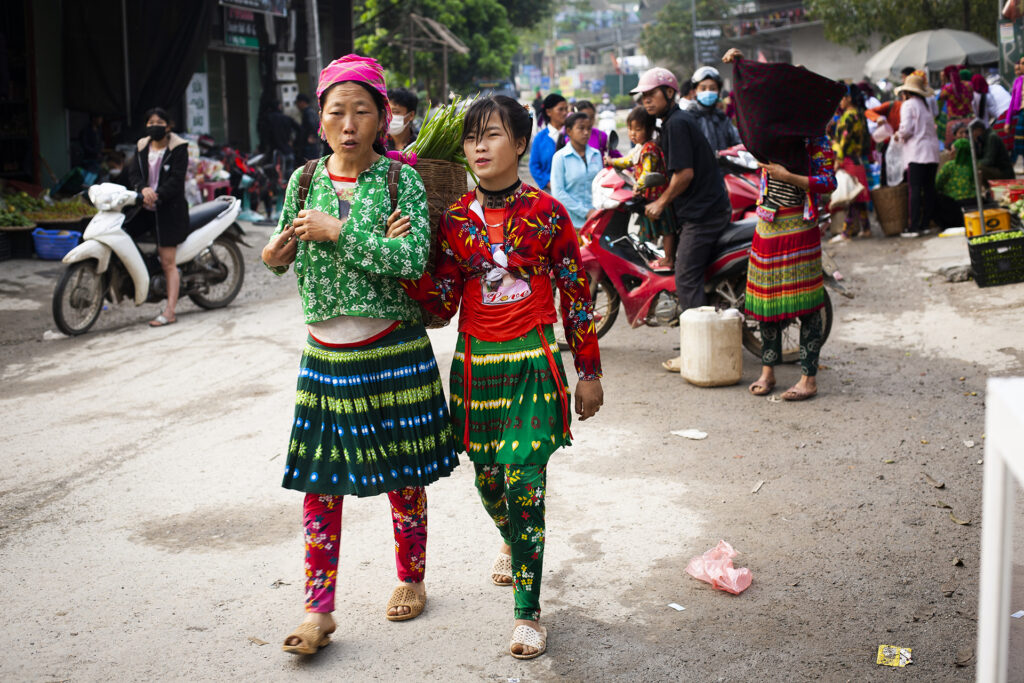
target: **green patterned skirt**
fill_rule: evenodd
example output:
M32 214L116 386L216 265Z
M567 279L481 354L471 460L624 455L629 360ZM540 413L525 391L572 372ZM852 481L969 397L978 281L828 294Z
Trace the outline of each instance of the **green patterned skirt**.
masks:
M421 324L404 323L379 340L357 348L331 349L309 338L300 363L295 410L282 486L286 488L321 494L368 496L408 487L424 486L450 473L458 464L450 422L432 346Z
M547 353L536 328L523 336L505 342L485 342L470 336L470 410L467 430L464 391L464 376L467 369L465 354L466 334L460 335L451 367L450 384L452 422L457 435L464 440L458 450L467 450L472 462L483 464L546 464L551 454L560 447L571 445L569 405L570 395L553 329L548 324L544 329Z
M678 228L675 221L674 213L670 206L669 210L665 211L660 218L656 220L652 220L642 213L638 214L637 221L639 232L638 236L642 240L652 242L656 242L661 236L674 235L678 233ZM666 256L674 259L675 254L666 254Z

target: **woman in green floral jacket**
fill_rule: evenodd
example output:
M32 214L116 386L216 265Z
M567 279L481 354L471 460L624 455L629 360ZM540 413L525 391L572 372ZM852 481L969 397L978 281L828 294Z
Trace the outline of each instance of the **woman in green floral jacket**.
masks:
M380 144L391 117L383 74L375 60L348 54L323 70L317 91L321 112L321 133L334 152L317 163L302 211L297 205L301 171L296 171L289 182L280 224L263 251L263 262L280 275L294 262L309 337L301 361L283 486L306 492L304 507L306 550L306 620L284 641L284 651L310 655L328 643L336 626L333 617L343 497L349 493L360 497L387 493L391 503L399 582L387 605L386 618L396 621L417 617L425 606L426 486L457 467L452 430L434 355L416 304L404 293L398 278L417 278L423 273L428 253L429 228L425 193L421 178L411 166L400 167L396 213L392 214L387 178L390 163Z

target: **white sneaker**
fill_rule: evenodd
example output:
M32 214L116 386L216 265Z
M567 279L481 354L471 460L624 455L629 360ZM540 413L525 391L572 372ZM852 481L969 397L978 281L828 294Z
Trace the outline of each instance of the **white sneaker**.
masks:
M915 238L920 237L921 233L912 231L905 231L901 233L901 237L908 238Z

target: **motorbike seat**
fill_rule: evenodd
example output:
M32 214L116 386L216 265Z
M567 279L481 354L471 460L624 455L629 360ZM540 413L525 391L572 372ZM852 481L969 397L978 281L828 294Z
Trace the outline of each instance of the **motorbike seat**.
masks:
M719 249L738 244L751 242L756 230L757 218L750 218L731 223L719 236L716 245Z
M215 200L195 205L189 209L189 219L190 231L194 231L200 227L210 222L226 208L225 202L220 200Z

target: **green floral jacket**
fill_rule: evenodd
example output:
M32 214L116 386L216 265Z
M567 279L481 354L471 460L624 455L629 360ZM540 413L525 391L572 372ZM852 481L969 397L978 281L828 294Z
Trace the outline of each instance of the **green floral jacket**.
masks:
M350 213L343 226L337 243L299 241L294 264L306 325L342 315L413 321L421 320L420 307L409 298L399 283L399 279L417 279L423 274L429 251L429 223L425 189L419 174L410 166L402 165L398 191L398 209L411 220L410 234L394 239L384 237L386 220L392 206L386 181L389 158L382 156L359 175L351 204ZM304 208L319 210L334 217L339 218L339 201L322 159L316 167ZM279 224L271 238L292 222L297 213L297 199L301 167L293 173L288 185ZM289 267L269 268L278 275L283 275Z

